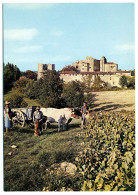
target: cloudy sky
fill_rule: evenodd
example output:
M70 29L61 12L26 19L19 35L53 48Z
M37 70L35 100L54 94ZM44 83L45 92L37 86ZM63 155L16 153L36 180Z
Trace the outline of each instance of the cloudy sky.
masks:
M9 4L3 3L3 19L4 63L10 62L18 66L21 71L31 70L36 71L38 63L55 63L56 70L61 70L65 65L69 65L78 60L82 60L89 56L99 59L103 56L106 56L108 62L114 62L118 64L119 69L126 70L132 70L135 68L134 43L134 3L69 3L37 4L33 3L29 4L21 4L13 3Z

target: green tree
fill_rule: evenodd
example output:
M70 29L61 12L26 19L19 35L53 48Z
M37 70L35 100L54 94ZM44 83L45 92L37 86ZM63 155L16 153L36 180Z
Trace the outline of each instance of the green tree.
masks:
M5 65L5 63L3 67L4 82L4 92L5 92L11 89L13 85L14 82L19 79L20 75L20 71L18 67L15 65L9 63Z
M64 84L63 91L63 97L65 101L67 106L70 107L81 107L84 100L84 95L83 91L81 87L81 83L78 81L72 81L66 84Z
M127 88L135 89L135 76L130 76L132 77L127 77Z
M92 87L93 91L97 91L102 90L106 88L107 88L107 83L104 82L104 80L103 82L99 76L97 76L94 81Z
M88 75L84 77L83 76L83 81L82 82L84 91L86 92L90 92L91 91L92 83L92 75Z
M60 78L60 76L58 72L54 71L48 70L44 76L44 77L33 83L29 83L27 87L29 88L29 86L31 87L30 90L27 95L31 97L29 98L37 99L40 103L42 105L46 107L60 107L60 100L63 88L63 82Z
M25 79L17 80L14 84L12 90L18 92L16 93L20 93L24 94L25 90L26 92L26 87L27 85L30 81L30 79L23 78Z
M124 75L120 77L119 82L119 83L123 89L126 85L127 87L128 82L127 84L127 77Z

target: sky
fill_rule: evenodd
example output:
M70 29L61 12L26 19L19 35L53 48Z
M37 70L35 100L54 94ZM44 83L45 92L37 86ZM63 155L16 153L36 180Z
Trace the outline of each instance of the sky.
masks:
M60 70L67 65L72 65L72 63L80 60L84 60L87 56L91 56L94 58L99 59L103 56L105 56L108 62L114 62L118 64L118 68L122 70L131 70L135 69L135 32L134 3L41 3L34 4L36 3L4 3L3 6L3 59L4 63L7 64L8 62L18 66L21 71L31 70L36 72L38 63L51 64L55 64L56 70Z

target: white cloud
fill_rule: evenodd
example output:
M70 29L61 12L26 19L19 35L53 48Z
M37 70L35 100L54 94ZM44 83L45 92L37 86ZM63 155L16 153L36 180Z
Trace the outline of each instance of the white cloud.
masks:
M135 47L134 44L120 44L122 45L117 45L115 46L115 50L125 53L128 52L134 52Z
M50 8L54 6L56 4L52 3L9 3L5 5L9 8L19 9L26 10L30 10L42 8Z
M27 40L32 40L38 33L37 29L13 29L9 30L4 30L4 39L13 40L18 40L22 41Z
M43 50L43 46L23 46L25 47L21 47L13 50L15 51L13 52L20 53L26 53L35 52L42 51Z

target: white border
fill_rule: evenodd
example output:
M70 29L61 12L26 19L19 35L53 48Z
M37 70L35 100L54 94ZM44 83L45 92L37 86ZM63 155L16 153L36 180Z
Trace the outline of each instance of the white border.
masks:
M5 3L135 3L135 64L136 73L137 75L137 70L138 62L137 57L138 45L137 47L138 39L138 19L137 21L138 15L138 1L136 0L121 0L123 1L117 0L88 0L84 1L80 0L38 0L17 0L11 1L13 0L2 0L0 6L1 4L0 14L1 18L0 22L1 28L0 27L1 35L1 53L0 51L1 67L2 65L2 25L2 4ZM3 117L3 109L2 105L3 101L3 92L2 83L3 73L1 68L0 75L0 94L1 96L0 101L1 99L0 108L1 111L0 116L0 122L1 126L0 137L0 160L1 164L0 179L0 193L4 193L3 188L3 127L2 129L3 120L2 115ZM125 193L129 193L131 192L121 192L117 191L119 192L64 192L67 193L89 193L94 193L98 194L103 193ZM131 193L136 194L138 191L138 178L137 180L138 171L137 164L136 167L136 191ZM136 118L137 116L137 108L138 106L136 101L136 103ZM6 194L9 193L21 193L19 192L6 192ZM137 153L138 153L137 148L137 144L136 147L136 156L138 156ZM136 100L137 98L137 85L136 87ZM23 193L31 193L31 192L20 192ZM48 193L56 193L54 192L45 192ZM136 78L136 85L137 83L137 76ZM42 192L34 192L36 193L40 193ZM60 192L55 192L58 193L62 193ZM137 137L137 132L136 135Z

